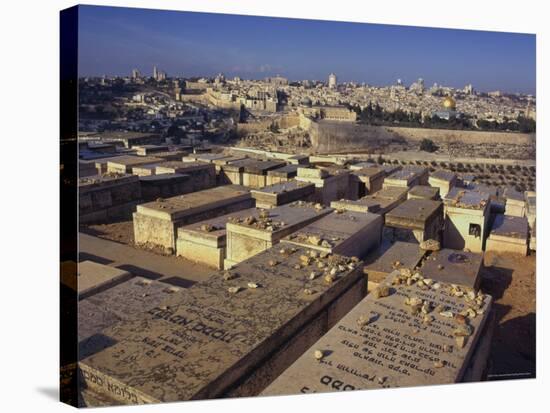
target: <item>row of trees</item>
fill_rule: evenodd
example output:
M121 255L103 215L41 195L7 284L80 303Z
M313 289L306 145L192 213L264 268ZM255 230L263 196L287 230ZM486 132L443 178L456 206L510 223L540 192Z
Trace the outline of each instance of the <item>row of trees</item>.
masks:
M536 122L532 119L519 116L515 119L505 119L501 122L482 120L477 120L477 126L475 126L472 118L464 115L447 119L441 118L436 115L422 117L420 112L409 112L399 109L392 111L385 110L377 103L373 105L371 102L363 109L358 105L352 105L348 104L347 107L357 113L359 121L363 123L378 125L398 124L411 127L437 128L452 129L474 129L493 131L517 131L525 133L531 133L536 131Z

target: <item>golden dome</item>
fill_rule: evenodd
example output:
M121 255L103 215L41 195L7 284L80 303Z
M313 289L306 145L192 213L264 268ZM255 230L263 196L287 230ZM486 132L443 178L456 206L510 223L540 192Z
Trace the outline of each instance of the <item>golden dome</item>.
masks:
M443 107L448 110L455 110L456 106L456 102L455 101L451 96L447 96L443 101Z

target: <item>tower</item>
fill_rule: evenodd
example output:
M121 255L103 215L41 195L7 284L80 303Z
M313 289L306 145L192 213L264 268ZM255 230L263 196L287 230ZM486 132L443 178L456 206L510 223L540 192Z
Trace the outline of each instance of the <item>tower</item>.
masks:
M335 89L337 86L337 78L335 74L333 73L331 73L328 78L328 87L331 89Z
M156 81L158 77L158 71L156 65L154 65L153 68L153 74L152 76Z

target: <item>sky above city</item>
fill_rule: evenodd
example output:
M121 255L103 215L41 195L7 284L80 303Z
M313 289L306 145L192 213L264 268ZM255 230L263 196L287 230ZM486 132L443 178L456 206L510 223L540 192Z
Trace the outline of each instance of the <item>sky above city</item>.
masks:
M339 82L352 81L380 86L394 84L400 78L406 86L421 77L429 87L436 81L439 85L458 87L471 83L479 91L499 90L535 94L536 74L536 35L387 25L262 17L141 9L89 6L80 6L79 19L79 76L128 76L135 67L144 75L151 76L153 64L171 76L193 77L198 76L213 76L220 72L229 77L239 76L248 79L261 79L268 76L281 75L293 80L315 79L326 80L330 72L336 73Z

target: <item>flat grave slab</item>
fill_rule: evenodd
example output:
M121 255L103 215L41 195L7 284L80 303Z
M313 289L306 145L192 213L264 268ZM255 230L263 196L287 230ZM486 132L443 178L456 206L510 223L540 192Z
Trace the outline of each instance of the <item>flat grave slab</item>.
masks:
M131 278L132 276L129 272L113 267L90 261L81 261L77 267L77 288L71 287L78 292L79 299L81 300L106 289L114 286Z
M169 296L182 290L162 282L150 280L142 277L135 277L79 301L78 306L78 337L81 357L89 352L91 348L85 340L95 335L100 334L102 330L122 320L139 319L143 313L154 307Z
M443 210L443 204L439 201L424 199L409 199L390 211L385 216L385 222L386 226L392 226L402 228L409 228L423 230L425 229L427 224L433 220L438 216L442 216Z
M369 277L369 281L378 282L382 280L395 270L403 268L412 271L418 266L426 254L426 251L420 249L418 244L397 241L386 249L377 251L365 259L365 266L364 271Z
M175 251L176 231L177 227L222 215L232 212L252 207L254 203L248 190L240 186L232 185L227 185L150 202L137 206L137 211L133 214L134 234L135 242L139 244L151 244Z
M266 185L271 185L292 180L293 178L297 176L297 170L300 165L294 164L290 164L275 169L269 170L267 173Z
M478 290L481 282L481 271L483 263L483 255L475 253L448 249L433 252L425 260L420 270L425 278L429 278L438 281L461 285Z
M381 209L381 202L367 197L364 197L357 200L348 200L344 199L336 201L332 201L330 205L333 209L341 210L357 212L366 213L379 213Z
M349 212L341 212L335 211L312 223L294 233L287 236L280 242L314 249L326 253L333 253L346 256L353 256L361 258L369 251L378 246L380 242L383 222L383 218L379 215L370 213Z
M507 215L498 214L495 218L491 231L486 243L486 251L505 252L517 253L526 256L528 249L529 225L527 218Z
M181 256L195 262L198 262L217 269L223 269L224 260L226 256L226 224L231 219L246 217L257 209L254 208L235 212L214 218L198 222L194 224L178 228L177 232L176 249L176 255Z
M278 248L273 248L242 263L232 270L216 273L208 280L171 296L137 320L123 321L102 331L104 341L96 343L97 348L103 348L79 362L83 385L127 404L176 401L220 397L227 395L251 396L257 394L337 321L335 313L341 314L360 300L358 283L365 283L359 269L362 263L334 255L324 259L330 264L327 268L342 268L329 282L322 276L310 280L308 274L319 258L304 266L301 256L308 256L308 250L298 249L281 253Z
M408 199L420 199L437 200L439 197L439 188L430 186L422 185L416 185L409 190L408 195Z
M227 253L224 268L227 268L277 244L282 238L320 218L330 213L332 209L316 204L300 201L291 203L267 210L257 210L245 218L232 220L226 224L227 234Z
M107 161L107 172L124 173L131 173L134 166L157 163L165 161L163 159L151 156L142 156L122 155Z
M457 297L450 284L441 284L437 290L425 285L421 289L416 282L409 286L405 284L394 284L399 271L389 275L384 282L389 295L378 297L371 293L347 314L341 321L319 340L265 390L261 395L276 395L403 387L455 383L462 380L487 318L492 302L491 296ZM467 310L474 307L479 310L470 315Z
M291 180L287 182L283 182L272 185L266 186L260 189L251 189L251 195L256 201L256 206L260 208L271 208L299 200L308 201L315 192L315 185L308 183Z

